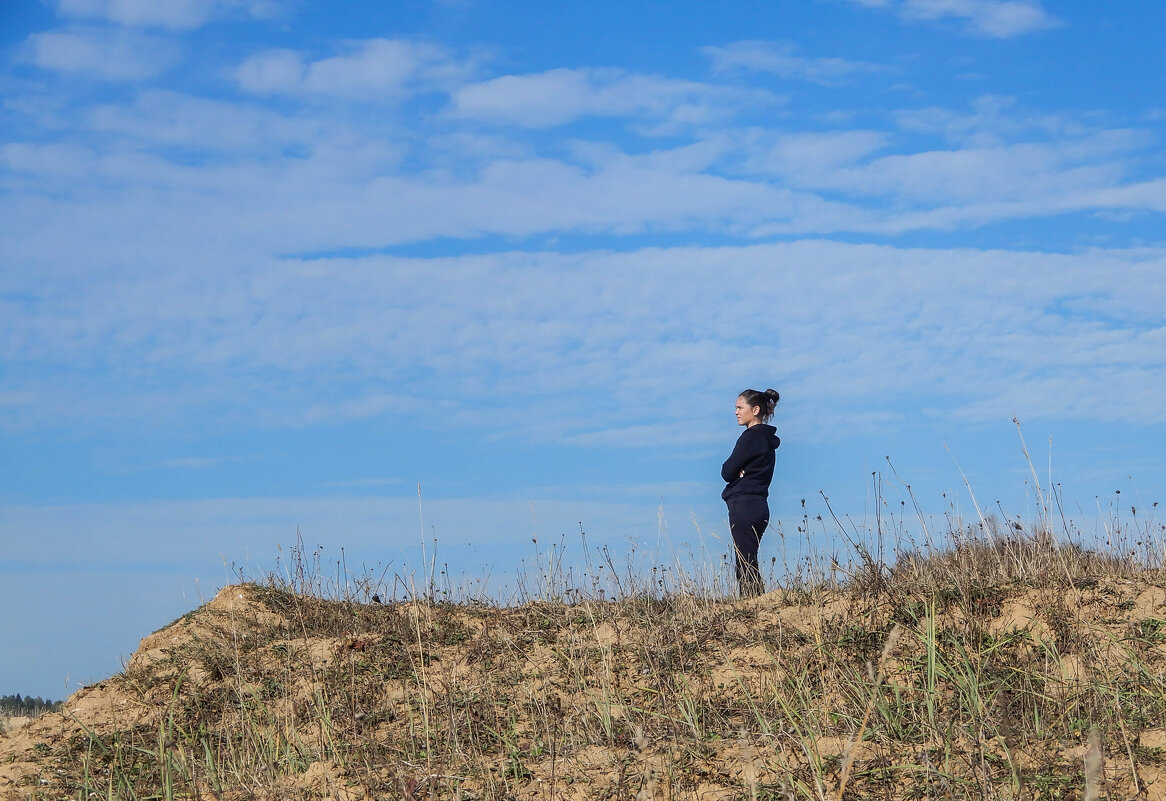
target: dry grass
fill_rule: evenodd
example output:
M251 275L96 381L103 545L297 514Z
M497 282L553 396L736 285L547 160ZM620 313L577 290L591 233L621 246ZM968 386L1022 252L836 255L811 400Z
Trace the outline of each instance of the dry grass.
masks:
M0 741L0 797L49 799L260 798L522 799L1155 798L1166 762L1166 575L1137 549L1093 550L988 522L948 534L946 548L904 548L886 563L856 542L854 565L794 570L771 593L752 601L732 601L666 572L622 579L620 597L572 588L550 558L529 585L545 597L510 607L481 601L441 602L428 592L386 605L363 601L384 584L370 577L332 593L300 551L281 578L226 588L215 600L148 638L125 672L74 696L61 714L49 715Z

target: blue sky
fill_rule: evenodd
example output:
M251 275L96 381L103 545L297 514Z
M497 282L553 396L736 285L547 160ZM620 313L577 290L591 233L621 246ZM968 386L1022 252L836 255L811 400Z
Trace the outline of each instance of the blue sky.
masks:
M975 516L961 470L982 506L1030 522L1036 513L1031 473L1012 418L1019 418L1041 482L1060 484L1068 512L1090 533L1137 505L1142 523L1166 482L1166 283L1164 122L1166 5L1004 0L789 0L779 3L310 2L306 0L18 0L0 5L0 636L0 691L58 697L114 671L142 638L229 581L231 563L262 572L301 534L325 559L417 574L423 530L453 575L500 591L536 545L565 538L577 559L581 523L590 542L679 562L725 550L718 467L738 434L731 410L739 389L778 387L779 464L770 506L786 532L825 510L820 493L860 524L873 518L875 472L892 513L906 497L885 457L934 519ZM814 527L815 548L840 547L827 527Z

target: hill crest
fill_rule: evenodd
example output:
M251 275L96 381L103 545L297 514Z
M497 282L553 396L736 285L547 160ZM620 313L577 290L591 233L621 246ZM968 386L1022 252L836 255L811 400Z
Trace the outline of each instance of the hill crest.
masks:
M764 798L903 797L913 792L957 797L1074 797L1091 782L1115 797L1166 798L1160 778L1166 768L1166 578L1149 570L1131 577L1067 576L1061 581L935 586L921 592L897 587L774 592L746 602L683 596L569 604L540 602L514 608L415 601L385 605L330 601L257 585L226 586L213 600L143 640L123 673L77 692L62 708L0 737L0 798L143 797L162 792L189 798L473 799Z

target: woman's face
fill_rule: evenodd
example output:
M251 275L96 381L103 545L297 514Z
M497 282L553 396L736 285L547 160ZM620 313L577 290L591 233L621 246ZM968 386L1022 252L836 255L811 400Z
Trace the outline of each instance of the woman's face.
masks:
M760 422L759 414L761 410L759 406L750 407L743 398L739 396L736 401L735 412L738 424L747 427Z

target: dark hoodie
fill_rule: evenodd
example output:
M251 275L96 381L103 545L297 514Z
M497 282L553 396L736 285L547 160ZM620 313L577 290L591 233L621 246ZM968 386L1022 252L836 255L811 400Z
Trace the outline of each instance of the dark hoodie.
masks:
M767 498L775 464L775 450L781 445L774 426L759 423L745 429L738 439L731 455L723 464L721 474L727 485L722 493L723 500L728 501L749 496Z

